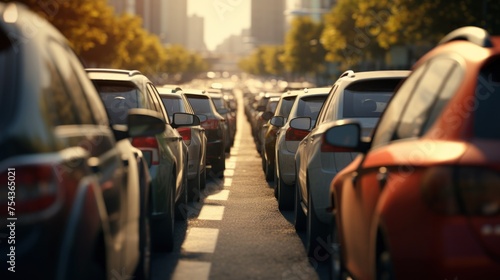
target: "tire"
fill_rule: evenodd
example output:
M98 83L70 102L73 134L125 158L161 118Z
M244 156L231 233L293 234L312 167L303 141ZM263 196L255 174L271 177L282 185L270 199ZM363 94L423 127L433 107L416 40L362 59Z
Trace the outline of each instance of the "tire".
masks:
M200 201L201 193L201 172L199 169L194 179L188 181L188 202L198 202Z
M330 247L331 253L329 269L330 273L330 280L346 279L346 273L343 262L342 258L342 254L340 240L338 229L336 221L336 216L334 213L332 219L330 228L331 236L331 240Z
M136 270L134 279L143 280L149 280L151 276L151 231L150 227L149 210L145 215L141 215L140 236L139 248L140 252L140 258L139 263Z
M215 177L213 178L222 178L224 177L225 163L225 158L221 158L223 159L220 159L212 165L211 175Z
M376 262L376 280L394 280L395 278L393 267L392 258L389 250L387 244L386 240L380 230L377 235Z
M278 205L280 210L292 210L294 206L295 186L296 185L287 185L279 176L278 181L278 186L277 184L278 193Z
M205 163L205 167L200 175L200 190L205 189L206 185L206 165ZM201 198L201 191L200 193L200 200Z
M308 195L308 212L307 217L306 240L306 250L309 257L314 259L319 263L328 261L330 255L327 238L328 231L327 227L321 222L317 216L314 206L314 203L312 199L311 190L309 190Z
M298 186L296 186L295 202L294 215L294 226L296 231L299 232L303 232L306 228L306 216L301 206L300 199L300 195L299 193L300 191Z
M273 173L274 181L274 186L273 184L274 191L274 195L277 200L278 198L278 182L276 170L276 166Z
M271 182L274 181L274 164L272 164L266 159L264 159L265 165L265 170L264 168L265 173L265 177L267 182Z
M189 189L186 171L185 171L183 175L182 191L178 201L175 204L175 219L181 221L186 221L188 218L188 211L187 213L188 205L188 193Z
M172 176L171 182L171 186L168 186L169 190L169 194L167 198L167 210L165 214L157 221L155 221L154 225L160 227L154 231L153 245L154 251L165 252L171 252L173 248L174 238L174 224L175 216L174 218L175 206L175 187L176 185L175 176Z

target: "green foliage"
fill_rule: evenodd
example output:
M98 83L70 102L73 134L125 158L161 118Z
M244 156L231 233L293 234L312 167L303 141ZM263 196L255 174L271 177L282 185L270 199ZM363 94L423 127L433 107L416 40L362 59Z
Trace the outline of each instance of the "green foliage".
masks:
M136 69L148 75L156 75L162 72L178 74L187 71L193 72L206 70L207 65L201 56L190 52L180 46L163 46L156 35L151 34L142 28L141 18L129 14L115 15L112 7L108 5L106 0L18 0L53 24L68 40L75 51L87 65L95 67L108 67L126 69Z
M320 37L323 31L323 25L316 23L309 17L297 17L292 20L290 31L286 34L284 52L282 59L285 69L291 72L302 73L300 74L310 73L322 70L323 64L325 57L325 50L320 39Z

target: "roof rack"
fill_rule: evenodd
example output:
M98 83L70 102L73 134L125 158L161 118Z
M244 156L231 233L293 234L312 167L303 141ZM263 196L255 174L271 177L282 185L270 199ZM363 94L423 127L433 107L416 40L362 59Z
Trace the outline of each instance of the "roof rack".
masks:
M355 74L353 70L347 70L341 74L339 78L346 77L352 78L356 75Z
M484 29L479 27L471 26L467 26L456 29L449 33L440 40L438 44L441 45L452 41L463 40L470 42L482 47L492 47L493 45L491 41L489 33Z

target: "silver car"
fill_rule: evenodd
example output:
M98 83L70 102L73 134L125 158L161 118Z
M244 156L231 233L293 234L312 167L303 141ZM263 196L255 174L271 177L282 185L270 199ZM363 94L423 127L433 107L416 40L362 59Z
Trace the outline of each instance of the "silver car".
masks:
M201 189L204 189L206 184L206 151L207 139L204 128L199 125L196 126L182 127L178 127L177 130L182 137L184 142L188 148L188 169L187 173L188 181L188 200L192 202L200 201ZM158 87L158 92L168 114L170 119L172 119L174 113L186 113L195 114L191 106L180 88ZM202 122L206 120L206 115L199 115L200 121Z
M281 116L274 116L271 120L271 124L280 128L277 133L275 148L275 164L278 204L280 210L289 210L293 209L295 197L295 154L300 142L308 133L308 131L300 130L290 127L290 120L299 117L309 117L313 123L315 121L324 102L328 95L330 88L317 88L305 89L299 92L296 98L288 116L288 120L285 124L285 118Z
M290 120L291 127L309 133L300 143L295 155L296 173L297 179L296 183L295 226L296 230L300 231L306 228L306 247L309 257L314 257L315 252L321 245L320 240L326 240L330 223L332 218L330 213L326 211L330 204L329 192L330 188L330 183L335 175L352 161L356 155L355 153L334 153L324 144L323 135L326 130L331 127L334 121L348 118L357 120L362 126L364 136L369 136L397 86L401 81L407 77L410 71L378 71L353 73L353 71L346 71L334 84L326 101L317 118L316 123L308 117L295 118Z

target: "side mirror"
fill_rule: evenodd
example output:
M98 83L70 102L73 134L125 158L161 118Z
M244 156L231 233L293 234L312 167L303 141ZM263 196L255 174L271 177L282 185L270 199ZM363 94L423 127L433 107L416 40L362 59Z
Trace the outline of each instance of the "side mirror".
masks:
M309 131L311 128L311 124L312 122L310 117L299 117L291 120L290 121L290 127L300 130Z
M195 115L187 113L174 113L173 116L172 127L177 128L183 126L193 126L200 125L200 119Z
M284 118L285 117L279 116L274 116L270 119L270 123L274 126L279 127L283 127L285 123Z
M267 111L262 114L262 119L266 120L264 121L269 121L274 115L274 113L270 111Z
M129 109L127 118L128 132L128 137L153 136L157 134L161 133L165 131L165 122L162 118L161 115L154 111L146 109L139 108Z
M362 140L361 137L361 132L362 132L360 124L357 122L346 120L342 120L334 122L334 126L325 131L324 136L324 142L331 146L333 148L333 152L358 152L365 153L368 151L370 143Z

